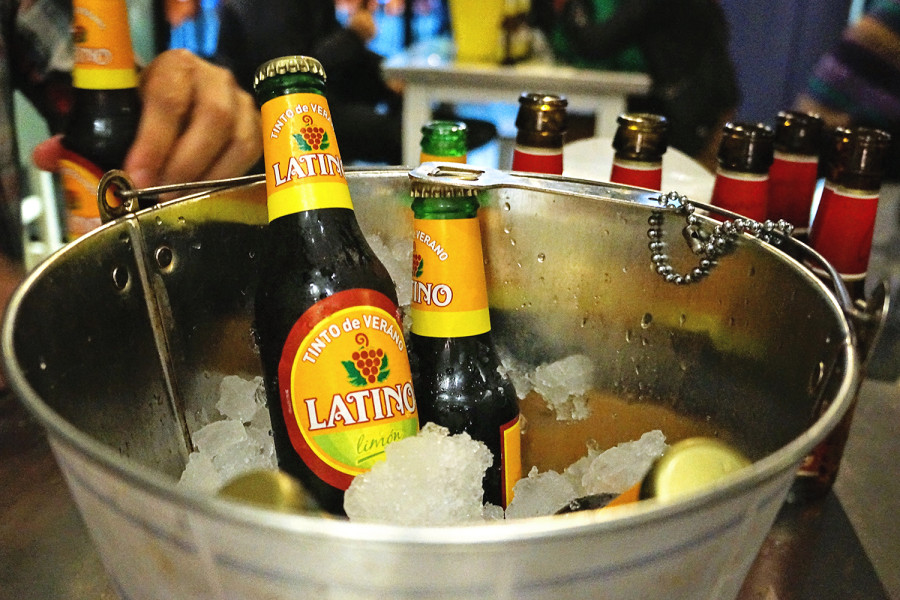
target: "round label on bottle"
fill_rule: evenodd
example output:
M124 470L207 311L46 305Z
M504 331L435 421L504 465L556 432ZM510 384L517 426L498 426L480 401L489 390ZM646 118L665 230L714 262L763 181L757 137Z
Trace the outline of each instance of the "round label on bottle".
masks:
M127 6L125 1L95 0L76 0L73 4L73 16L72 31L74 46L73 86L82 89L124 89L137 87L138 79L128 24Z
M102 225L98 203L98 192L100 180L103 174L100 168L81 156L68 150L64 150L59 162L59 174L66 206L67 232L70 239L74 239ZM109 206L117 206L121 204L110 187L106 193L106 201Z
M551 174L561 175L563 172L563 154L562 149L549 149L516 145L513 154L512 166L511 170L516 171Z
M414 232L411 316L413 333L430 337L459 337L476 335L490 331L490 324L480 227L477 217L461 219L414 219Z
M262 105L261 112L266 170L267 201L269 221L285 215L308 210L330 208L353 208L327 101L323 95L312 93L295 93L273 98Z
M405 343L396 308L386 296L369 289L354 289L337 293L313 305L295 323L284 344L278 375L284 417L293 448L311 470L322 480L336 488L346 490L353 478L384 458L385 447L391 442L416 434L418 430L418 415Z

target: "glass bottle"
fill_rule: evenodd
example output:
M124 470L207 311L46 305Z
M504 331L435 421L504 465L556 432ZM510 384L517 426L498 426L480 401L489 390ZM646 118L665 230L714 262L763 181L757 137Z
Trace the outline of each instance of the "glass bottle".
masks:
M516 142L513 153L512 170L529 172L561 175L563 171L563 147L567 124L567 99L559 95L536 93L522 93L519 98L519 107L515 123L517 130Z
M825 165L825 186L810 229L810 245L824 257L838 272L854 302L865 303L864 283L868 265L885 162L891 139L890 135L881 130L865 127L846 128L840 127L834 130L829 145L824 149L823 158ZM834 429L803 461L788 496L789 502L798 503L812 501L823 497L832 487L837 475L857 403L855 397L845 416ZM813 269L823 279L828 278L824 271Z
M645 113L626 113L617 117L618 127L612 143L615 150L610 177L610 182L646 188L660 191L662 184L662 161L668 145L667 137L668 121L664 116Z
M422 136L420 144L421 149L420 156L420 162L448 162L465 163L467 159L467 127L465 123L456 121L435 120L427 123L421 129Z
M448 428L452 434L465 432L486 444L495 457L484 478L484 501L506 508L512 497L512 488L521 476L520 415L516 393L508 378L499 371L500 361L492 339L478 211L478 198L453 189L435 188L413 181L413 204L414 224L412 322L409 344L414 384L422 423L432 422Z
M728 122L723 129L723 136L718 152L718 166L712 194L711 204L731 211L745 217L759 221L765 220L767 212L769 177L769 169L773 161L774 147L774 134L771 128L763 124Z
M774 159L769 171L769 191L767 219L774 221L784 220L794 226L794 236L804 240L808 234L812 204L817 181L820 149L824 123L823 119L817 115L794 111L782 111L778 113L774 136Z
M366 241L356 220L325 93L325 73L319 61L301 55L268 60L257 71L254 87L261 109L269 221L255 306L255 321L279 468L299 479L325 511L343 513L343 495L353 478L383 458L387 443L418 433L417 409L394 283Z
M73 239L101 225L97 194L100 179L107 170L120 168L136 134L141 108L137 89L138 80L131 40L125 0L73 0L72 36L75 48L72 82L74 91L73 102L63 133L62 144L65 150L60 163L60 176L66 208L68 236ZM112 207L119 203L110 191L106 200Z

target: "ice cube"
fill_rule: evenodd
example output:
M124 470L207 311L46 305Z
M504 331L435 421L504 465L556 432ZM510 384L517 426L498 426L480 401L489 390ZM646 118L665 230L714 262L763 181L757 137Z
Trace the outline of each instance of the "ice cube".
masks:
M572 500L579 497L579 492L568 477L552 470L539 474L537 467L533 467L526 478L521 479L515 485L513 498L506 510L506 518L511 519L552 515L565 506Z
M506 375L514 386L518 399L524 399L533 388L532 383L527 365L516 359L512 355L505 347L498 347L498 354L500 359L501 365L498 369L499 372Z
M540 365L536 368L530 378L535 391L542 395L550 408L555 411L558 420L578 420L586 418L591 413L583 395L592 387L593 373L593 364L589 357L582 355L572 355L556 362Z
M215 406L223 416L245 423L250 421L259 408L257 400L257 393L263 378L257 377L251 380L246 380L239 376L233 375L227 375L222 380L219 387L219 399Z
M398 239L390 243L385 242L379 235L372 235L367 237L369 244L390 274L395 284L399 305L409 305L412 297L412 279L410 274L412 267L412 253L413 243L407 239Z
M192 452L189 456L188 462L179 480L178 485L180 487L203 493L215 493L223 483L221 477L215 467L210 456L199 452Z
M601 453L592 461L582 476L583 495L606 493L621 493L641 481L651 467L653 462L663 454L668 447L662 432L657 429L643 434L639 440L622 443Z
M224 419L207 424L193 434L192 439L194 446L200 451L210 456L215 456L231 445L246 439L247 434L243 424L239 421L228 419Z
M224 483L243 473L254 470L276 468L269 456L264 455L258 443L249 437L245 437L245 439L224 448L212 458L212 462Z
M482 519L483 488L482 481L486 470L492 462L492 455L484 443L474 440L466 433L450 435L446 428L428 422L417 435L394 442L386 447L385 459L354 479L345 494L344 507L349 519L359 521L372 521L408 525L448 525Z

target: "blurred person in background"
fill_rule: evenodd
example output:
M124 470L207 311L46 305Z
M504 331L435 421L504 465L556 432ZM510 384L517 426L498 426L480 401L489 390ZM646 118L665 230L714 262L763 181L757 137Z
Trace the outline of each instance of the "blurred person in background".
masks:
M231 73L184 50L171 50L160 54L141 71L139 91L143 105L137 136L123 165L138 188L182 182L242 175L258 160L262 152L258 110L252 97L239 87ZM20 205L24 190L14 116L14 90L20 90L46 121L51 132L61 131L71 100L71 76L73 46L70 33L72 8L70 0L0 0L4 26L0 30L0 185L0 311L5 311L9 298L23 276L22 257L23 247ZM36 147L32 157L35 165L44 170L55 171L62 151L61 135L55 135ZM0 372L0 387L6 386Z
M647 96L629 99L629 110L655 113L665 115L669 122L669 145L692 157L712 171L716 169L716 158L723 125L734 117L740 98L736 75L729 51L729 27L718 0L542 0L534 5L540 26L549 36L560 59L586 66L630 70L645 69L651 78L651 88Z
M892 134L892 142L886 166L886 176L894 180L900 179L900 0L876 0L862 17L847 27L832 49L818 60L809 79L806 90L796 98L795 108L820 115L825 120L828 136L834 127L857 125L879 128Z
M381 64L383 57L367 47L377 33L373 12L377 7L377 0L351 0L348 4L348 20L345 27L338 21L334 0L221 0L219 8L220 25L218 46L213 60L230 69L241 87L251 92L256 69L267 60L290 55L307 55L320 60L326 72L326 92L342 157L345 163L364 162L401 165L401 120L402 88L382 77Z

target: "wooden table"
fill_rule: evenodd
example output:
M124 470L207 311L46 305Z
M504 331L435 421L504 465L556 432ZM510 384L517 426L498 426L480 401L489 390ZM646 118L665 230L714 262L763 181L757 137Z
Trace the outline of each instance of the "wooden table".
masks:
M627 95L646 93L650 86L650 77L643 73L591 70L556 64L544 59L509 65L470 63L459 63L452 59L453 48L451 41L438 39L416 46L385 61L383 68L385 76L403 81L405 85L403 115L403 163L409 165L417 164L419 159L420 128L430 119L433 105L440 102L475 104L501 102L515 104L523 91L563 94L568 98L569 110L594 114L596 118L595 134L610 137L615 133L616 117L625 109Z

